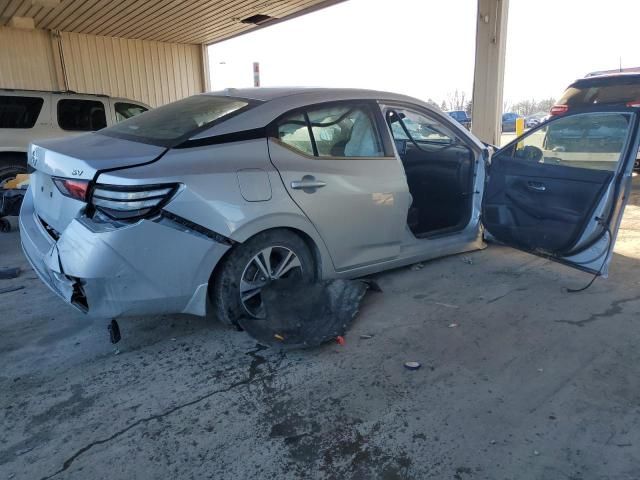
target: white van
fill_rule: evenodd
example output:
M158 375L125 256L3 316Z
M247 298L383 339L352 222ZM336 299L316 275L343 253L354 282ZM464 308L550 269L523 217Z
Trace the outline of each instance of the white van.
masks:
M27 172L26 153L30 142L41 139L76 135L84 132L95 131L147 111L150 107L140 102L122 98L114 98L104 95L81 94L70 91L58 92L0 89L0 187L18 174Z

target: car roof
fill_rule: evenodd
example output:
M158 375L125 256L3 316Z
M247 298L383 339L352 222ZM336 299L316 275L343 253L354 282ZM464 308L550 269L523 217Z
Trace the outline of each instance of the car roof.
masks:
M298 87L264 87L260 88L232 89L204 93L204 95L225 96L232 98L253 100L258 102L252 108L195 135L190 138L195 139L264 127L280 116L290 111L312 105L340 101L376 100L386 102L407 103L416 105L432 112L437 116L447 115L418 99L404 95L388 92L364 89L342 88Z
M599 86L613 85L618 84L629 84L640 83L640 73L634 72L620 72L608 74L595 75L579 79L573 82L569 87Z
M97 94L77 92L70 90L45 90L23 89L0 88L0 92L4 92L12 94L51 94L74 95L92 96L103 97L110 97L105 94Z
M255 87L253 88L229 88L218 91L207 92L206 95L225 96L256 100L266 102L287 97L318 95L325 95L328 97L342 97L351 95L355 98L368 98L383 99L399 98L406 99L407 97L403 95L387 92L366 89L344 88L316 87Z

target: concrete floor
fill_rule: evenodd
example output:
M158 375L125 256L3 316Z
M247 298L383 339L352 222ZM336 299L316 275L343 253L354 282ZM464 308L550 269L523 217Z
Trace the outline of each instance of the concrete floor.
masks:
M402 269L378 276L384 292L369 294L344 346L334 344L310 351L284 353L260 347L244 334L226 329L203 319L181 316L121 320L123 338L116 356L103 322L93 323L54 297L29 270L19 250L17 233L0 235L0 265L25 267L25 272L16 280L0 280L0 288L23 285L25 289L0 295L0 409L0 479L204 479L514 479L640 479L640 291L640 195L636 193L629 207L608 281L600 279L585 293L569 294L563 288L583 286L591 277L542 259L496 245L469 255L472 265L459 256L430 262L421 270ZM420 371L407 371L402 364L409 359L423 362Z

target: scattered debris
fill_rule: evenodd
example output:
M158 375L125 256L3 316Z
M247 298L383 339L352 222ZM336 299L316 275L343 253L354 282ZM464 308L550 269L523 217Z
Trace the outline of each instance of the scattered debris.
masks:
M2 294L16 291L24 289L26 287L19 285L21 286L8 287L4 288L0 288L0 294Z
M497 443L496 440L491 440L490 443L491 445L495 445Z
M0 269L0 279L11 279L16 278L20 275L21 271L22 270L18 267L14 267L10 268L4 268Z
M114 355L118 355L120 354L120 350L116 348L114 351Z
M459 326L457 323L452 323L448 325L448 328L455 328Z
M471 265L473 265L473 261L471 257L467 256L464 256L461 258L464 263Z
M535 456L539 456L540 454L540 452L536 450L535 449L533 453Z
M365 334L361 334L360 337L360 339L372 339L373 337L373 335Z
M114 344L118 343L121 339L121 335L118 323L115 319L112 319L109 325L108 324L108 329L110 336L110 340L112 344Z
M405 368L409 370L416 370L420 368L421 366L422 365L418 362L414 361L409 361L404 363Z
M345 338L342 336L338 335L336 338L336 341L339 345L344 346L346 343Z
M410 268L414 271L420 270L425 267L424 263L421 262L413 264Z
M543 368L538 368L537 371L541 373L545 371L544 370Z
M316 346L329 341L340 341L337 337L342 337L359 311L360 304L367 290L373 286L371 282L338 279L325 282L309 283L302 283L296 278L285 278L267 285L261 291L264 313L263 318L244 317L238 320L239 326L250 335L265 345L276 345L291 348L306 348Z

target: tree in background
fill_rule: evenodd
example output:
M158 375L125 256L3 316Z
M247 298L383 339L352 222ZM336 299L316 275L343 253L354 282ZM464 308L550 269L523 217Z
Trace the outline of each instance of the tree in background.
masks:
M464 109L466 113L469 117L471 117L473 109L473 101L471 100L469 100L466 104Z
M464 110L467 105L466 94L464 91L460 91L456 89L455 92L449 94L448 96L446 105L450 111L459 110Z
M524 100L517 103L510 107L512 111L526 117L533 114L544 113L548 113L551 108L555 103L555 99L551 98L548 98L543 100L537 101L534 99L528 100Z
M556 102L554 98L548 98L538 101L534 99L520 101L516 103L512 104L507 100L503 100L503 113L510 112L514 112L522 116L529 116L535 114L548 114L551 108ZM457 90L448 94L446 99L441 102L440 107L431 97L427 101L428 104L443 111L463 110L470 116L472 115L473 105L473 99L468 99L464 91Z
M553 98L549 98L539 101L537 107L538 111L544 112L548 113L552 107L556 102L557 101Z
M514 104L512 107L512 111L522 116L528 116L537 111L536 108L538 103L532 99L530 100L523 100Z

